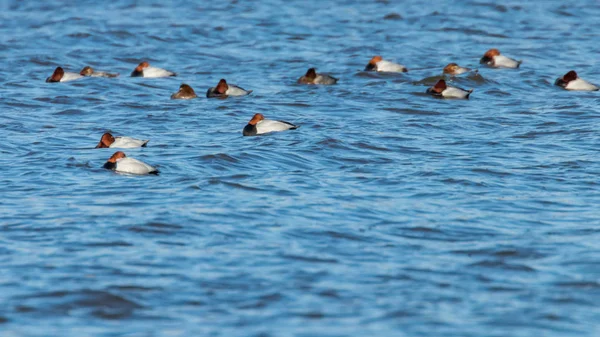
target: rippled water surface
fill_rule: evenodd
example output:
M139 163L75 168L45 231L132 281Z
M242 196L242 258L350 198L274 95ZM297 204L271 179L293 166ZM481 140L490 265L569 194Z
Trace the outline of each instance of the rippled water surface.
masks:
M599 2L593 1L490 2L486 0L452 2L392 1L216 1L208 2L170 1L62 2L53 0L0 3L0 135L2 139L0 187L0 336L600 336L600 220L599 204L600 92L567 92L551 84L572 68L590 82L600 83ZM494 47L524 63L519 70L480 68L479 75L449 79L454 85L475 89L470 100L439 100L423 94L450 61L476 68L484 51ZM114 149L93 149L104 131L151 140L147 148L126 150L127 155L159 167L160 176L123 176L101 168ZM242 137L241 130L255 112L301 125L300 129L259 137ZM57 65L76 73L85 65L122 74L117 79L89 78L67 83L44 83ZM222 78L255 92L249 97L207 100L202 94ZM377 53L408 66L407 74L377 74L361 72L370 58ZM179 77L160 79L130 78L129 73L142 60L178 73ZM336 86L304 86L294 83L310 66L341 79ZM188 101L169 100L181 83L191 84L202 97Z

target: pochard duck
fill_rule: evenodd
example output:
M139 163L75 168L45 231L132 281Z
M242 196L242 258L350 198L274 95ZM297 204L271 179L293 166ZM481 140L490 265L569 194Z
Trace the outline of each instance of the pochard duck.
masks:
M249 95L253 90L246 90L238 86L232 84L228 84L225 79L221 79L216 87L210 87L205 95L209 98L219 97L224 98L230 96L242 96Z
M100 71L95 71L92 67L88 66L86 66L80 71L80 75L90 77L105 77L112 78L117 77L120 75L117 73L111 73Z
M298 79L298 83L303 84L316 84L331 85L337 83L338 79L328 75L324 74L317 74L315 68L309 68L306 74Z
M499 50L494 48L487 51L484 55L480 60L480 64L485 64L491 67L498 68L518 68L523 61L517 61L501 54Z
M458 75L471 71L471 69L469 68L462 67L455 63L449 63L445 68L444 66L443 72L444 74L453 75Z
M433 86L427 89L426 93L430 94L434 96L447 98L451 98L468 99L473 90L467 90L456 87L448 86L445 80L441 79Z
M134 70L131 74L131 77L137 77L156 78L165 77L176 76L176 73L163 69L150 66L148 62L144 61L139 64Z
M125 153L121 151L117 151L111 156L103 166L106 170L107 169L122 173L135 174L139 175L156 174L156 176L159 172L157 169L145 163L133 158L127 157Z
M57 67L51 76L46 79L46 82L50 83L59 82L65 82L79 79L83 78L83 76L77 73L69 72L65 72L63 68L61 67Z
M374 56L367 65L364 70L366 71L389 72L408 72L408 70L405 66L385 60L383 60L381 56Z
M243 136L253 136L267 133L274 132L297 129L299 126L292 124L288 122L282 121L269 120L265 119L263 114L257 112L253 117L243 129Z
M555 81L555 85L562 87L567 90L582 91L598 91L599 89L598 87L578 77L577 73L572 70L563 76L564 77L559 78Z
M197 97L196 93L195 92L192 87L186 84L181 84L179 90L175 93L171 95L171 99L192 99Z
M102 136L100 141L95 148L132 148L145 147L150 140L142 140L129 137L114 137L111 133L106 132Z

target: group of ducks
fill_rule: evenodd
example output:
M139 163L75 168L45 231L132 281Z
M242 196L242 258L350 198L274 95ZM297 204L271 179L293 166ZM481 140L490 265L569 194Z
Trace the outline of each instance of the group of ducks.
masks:
M136 174L159 174L156 168L133 158L127 157L123 151L117 151L104 163L104 168L123 173ZM273 132L296 129L299 127L289 122L265 119L264 114L256 113L241 132L245 136L253 136ZM120 75L96 70L86 65L79 73L65 72L63 68L57 67L52 75L45 82L65 82L80 79L84 77L116 77ZM108 132L103 134L96 148L130 148L145 147L150 140L142 140L129 137L115 137ZM443 98L449 98L468 99L473 90L468 90L448 85L444 79L439 79L435 85L427 89L426 93ZM495 68L518 68L523 61L517 61L501 54L498 49L489 49L480 60L480 64ZM253 90L246 90L236 85L228 84L225 79L221 79L217 85L208 89L206 94L207 98L225 98L231 96L243 96L251 94ZM559 86L567 90L592 91L599 91L598 87L578 77L577 73L572 70L555 81L555 85ZM374 56L365 67L364 71L389 72L401 73L409 71L405 66L385 60L380 56ZM153 78L177 76L174 72L150 66L148 62L142 62L131 72L131 77L142 77ZM298 84L327 85L337 84L338 79L328 75L317 73L315 68L311 68L297 80ZM171 99L192 99L198 97L192 87L186 84L181 84L179 90L171 95ZM462 67L455 63L450 63L443 70L444 74L455 76L470 72L472 69Z

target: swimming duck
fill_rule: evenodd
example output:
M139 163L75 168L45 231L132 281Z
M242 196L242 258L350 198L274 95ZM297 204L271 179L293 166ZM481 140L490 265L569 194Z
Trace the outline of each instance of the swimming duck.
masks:
M65 82L75 80L82 78L84 77L80 75L81 74L70 72L65 72L63 68L61 67L57 67L51 76L46 79L47 84L48 83L61 82Z
M458 75L471 71L471 69L470 68L460 67L458 64L454 63L449 63L445 68L444 66L443 73L445 74L454 75Z
M273 132L289 130L297 129L299 126L283 121L268 120L264 118L264 115L260 113L256 113L253 117L243 129L243 136L253 136Z
M95 148L132 148L145 147L150 140L141 140L129 137L114 137L111 133L106 132L102 136L100 141Z
M391 72L408 72L408 69L403 65L384 60L383 60L381 56L374 56L369 62L363 71Z
M157 169L147 164L133 158L127 157L125 153L121 151L117 151L111 156L103 166L105 169L109 169L117 172L141 175L152 174L158 174L159 172Z
M500 68L518 68L523 61L517 61L501 54L498 49L493 48L487 51L484 55L480 60L480 64L485 64L491 67Z
M222 98L230 96L242 96L249 95L253 90L246 90L238 86L232 84L228 84L225 79L221 79L216 87L210 87L205 95L209 98L218 97L222 97Z
M577 73L575 71L571 70L561 78L559 78L555 81L555 85L562 87L567 90L588 91L598 91L599 89L598 87L578 77Z
M88 66L86 66L80 71L80 75L84 76L93 77L110 77L108 78L118 77L119 75L118 73L112 74L114 73L109 73L101 71L95 71L92 67Z
M309 68L305 75L299 78L298 83L303 84L316 84L331 85L336 83L339 79L323 74L317 74L315 68Z
M179 90L175 93L171 95L171 99L192 99L197 97L196 93L195 92L192 87L186 84L181 84Z
M165 77L176 76L176 73L163 69L150 66L148 62L144 61L139 64L134 70L131 74L131 77L137 77L156 78Z
M468 99L473 90L465 90L457 87L447 86L446 81L441 79L432 87L427 89L426 93L430 94L434 96L442 97L447 98L451 98Z

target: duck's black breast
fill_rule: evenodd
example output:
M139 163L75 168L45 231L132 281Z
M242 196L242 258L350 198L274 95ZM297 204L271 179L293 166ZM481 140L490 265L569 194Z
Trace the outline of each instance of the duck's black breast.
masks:
M431 95L440 97L443 96L442 93L437 92L431 88L428 88L426 91L427 94L431 94Z
M257 129L256 125L247 124L244 128L243 131L243 136L255 136L257 133Z
M135 70L131 73L131 77L143 77L143 71L139 71Z
M116 163L112 163L107 161L103 166L103 168L111 170L115 170L116 168Z
M216 87L212 87L210 88L209 88L206 94L207 99L208 98L220 97L223 96L216 91Z

